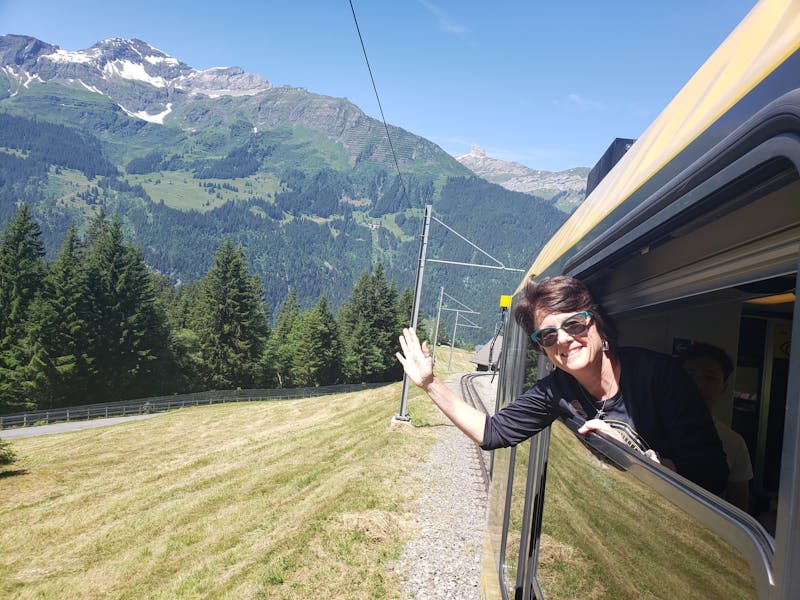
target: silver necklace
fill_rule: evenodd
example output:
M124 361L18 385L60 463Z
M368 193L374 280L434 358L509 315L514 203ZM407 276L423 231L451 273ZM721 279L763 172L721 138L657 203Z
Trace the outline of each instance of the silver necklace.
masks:
M601 419L601 420L605 417L605 413L604 411L607 400L607 398L603 400L601 408L598 410L595 416L596 419Z
M602 420L606 414L604 410L608 397L602 401L600 409L596 409L596 414L594 418ZM582 385L578 384L582 394L587 401L591 406L595 406L596 402L590 399L587 394Z

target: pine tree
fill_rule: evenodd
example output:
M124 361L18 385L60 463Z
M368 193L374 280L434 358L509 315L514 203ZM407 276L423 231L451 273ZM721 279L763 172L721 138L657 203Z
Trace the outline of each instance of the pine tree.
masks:
M325 296L322 296L315 307L314 312L319 324L317 332L320 349L323 358L321 368L318 374L319 385L332 385L340 382L342 378L343 364L343 348L337 322Z
M5 229L0 240L0 340L4 339L12 328L25 321L28 308L41 287L44 273L43 257L45 253L39 225L35 222L27 204L23 204Z
M341 307L338 315L344 346L344 372L347 382L367 382L368 375L378 368L380 358L376 348L372 343L372 338L370 325L363 311L368 309L370 302L370 275L364 271L356 282L348 299Z
M168 277L155 274L151 275L156 292L156 303L166 316L169 338L170 354L175 362L175 376L173 387L175 391L191 391L198 386L200 360L199 355L199 339L192 326L192 320L200 297L201 281L191 281L176 288Z
M277 315L276 325L267 342L262 360L262 370L265 381L270 385L275 385L281 388L292 386L291 369L292 354L289 345L289 336L296 320L300 313L298 298L295 288L291 288Z
M291 352L291 366L292 380L295 386L304 387L336 384L341 373L342 361L342 349L334 316L328 305L326 297L322 296L313 309L302 313L296 318L289 336L288 346Z
M93 373L88 353L89 343L87 332L87 321L89 317L88 288L85 271L81 267L81 248L74 223L70 228L57 258L50 266L40 298L32 305L30 320L30 344L36 354L32 362L31 382L38 408L75 405L86 401L89 385Z
M139 249L125 244L120 223L116 218L109 224L101 212L90 225L87 236L91 245L87 251L88 277L92 318L88 325L90 350L89 354L95 373L94 385L92 391L96 399L112 400L165 392L169 389L172 361L168 351L168 335L165 316L156 305L153 285Z
M348 382L368 382L383 381L396 378L399 372L394 354L397 348L399 334L397 312L397 293L394 284L386 281L382 265L378 264L372 276L364 272L356 283L350 297L339 311L339 323L345 348L344 359L344 369Z
M205 276L197 316L197 329L201 359L201 376L204 384L211 389L226 389L236 387L250 387L257 383L259 378L259 362L269 333L261 283L259 277L248 275L247 261L241 248L234 248L233 242L229 238L216 253L214 265Z
M22 204L0 238L0 403L9 406L23 406L31 404L28 366L33 358L34 351L27 343L29 339L28 322L31 307L42 290L45 269L43 261L44 251L39 225L33 220L32 214L27 204Z

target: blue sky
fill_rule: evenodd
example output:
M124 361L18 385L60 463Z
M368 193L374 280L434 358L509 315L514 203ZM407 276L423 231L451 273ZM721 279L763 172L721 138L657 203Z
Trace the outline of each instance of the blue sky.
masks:
M455 156L469 152L472 143L480 144L490 156L545 170L561 170L577 166L593 166L614 137L637 138L754 5L755 0L672 0L668 2L633 0L513 0L493 2L466 0L352 0L386 119L390 123L427 138ZM82 50L108 37L137 37L197 69L237 65L276 84L303 87L314 93L350 99L369 115L381 118L348 0L206 1L0 0L0 33L28 34L68 50Z

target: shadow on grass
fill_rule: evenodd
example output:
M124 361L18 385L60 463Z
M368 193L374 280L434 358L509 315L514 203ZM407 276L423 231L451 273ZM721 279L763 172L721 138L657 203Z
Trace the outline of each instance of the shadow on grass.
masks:
M2 479L14 476L27 474L28 473L27 469L17 469L15 470L6 470L0 471L0 479Z

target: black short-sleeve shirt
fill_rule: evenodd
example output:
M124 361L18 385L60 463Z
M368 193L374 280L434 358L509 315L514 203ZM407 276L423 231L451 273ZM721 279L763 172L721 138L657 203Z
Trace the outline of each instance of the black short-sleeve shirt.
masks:
M717 494L723 491L727 481L728 469L723 449L709 412L693 382L674 359L666 355L640 348L626 347L619 350L621 370L619 394L607 401L604 410L607 417L623 421L630 425L648 445L661 456L673 460L680 474ZM557 368L527 390L510 404L486 419L482 449L491 449L516 445L548 426L559 416L574 416L591 419L601 405L584 390L572 376Z

